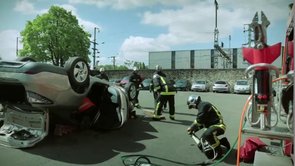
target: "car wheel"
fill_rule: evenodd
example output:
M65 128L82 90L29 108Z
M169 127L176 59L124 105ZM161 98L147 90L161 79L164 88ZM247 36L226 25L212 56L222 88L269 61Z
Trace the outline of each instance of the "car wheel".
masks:
M33 58L29 57L20 57L16 59L16 61L27 62L35 62L37 61Z
M80 57L70 57L68 61L67 61L65 65L65 69L68 75L70 83L74 91L75 91L78 93L82 93L84 92L86 88L88 88L90 80L90 70L88 65L86 61Z
M132 101L135 99L137 93L137 89L134 83L130 82L126 84L124 88L125 88L127 95L129 100Z

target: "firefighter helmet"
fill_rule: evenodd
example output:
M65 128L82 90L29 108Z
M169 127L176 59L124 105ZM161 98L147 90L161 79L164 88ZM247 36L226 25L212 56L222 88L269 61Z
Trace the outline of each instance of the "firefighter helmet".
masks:
M201 101L201 97L199 96L194 95L190 95L188 98L187 103L189 109L193 108L197 109L199 104Z

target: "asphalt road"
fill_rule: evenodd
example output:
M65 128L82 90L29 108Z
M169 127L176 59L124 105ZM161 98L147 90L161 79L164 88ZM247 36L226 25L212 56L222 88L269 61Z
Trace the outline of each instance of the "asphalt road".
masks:
M122 156L129 155L145 155L155 164L165 166L196 165L201 163L207 159L197 148L192 138L188 136L186 130L195 118L196 110L188 110L186 104L187 97L191 94L199 94L203 100L210 101L222 112L227 127L226 136L233 145L237 137L239 122L242 110L248 95L243 95L219 93L177 92L176 97L176 120L170 120L167 111L164 114L167 120L159 121L154 121L142 110L151 111L154 105L152 94L147 91L141 91L139 97L141 105L143 109L137 110L138 118L130 120L120 129L109 131L76 130L64 136L55 136L51 134L43 141L32 148L24 149L14 149L0 146L0 166L57 166L80 165L123 166ZM236 164L236 150L234 148L227 158L218 165L224 166ZM134 161L135 157L130 157L128 161ZM249 164L240 164L244 166Z

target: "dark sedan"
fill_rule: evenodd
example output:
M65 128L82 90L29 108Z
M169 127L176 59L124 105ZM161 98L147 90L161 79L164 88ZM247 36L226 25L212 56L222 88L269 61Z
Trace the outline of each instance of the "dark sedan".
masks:
M142 81L142 85L141 89L144 90L149 90L150 89L150 85L152 81L152 79L151 78L147 78Z
M183 79L178 79L180 80L176 80L174 85L176 89L176 90L181 91L189 91L191 87L191 82L189 80Z

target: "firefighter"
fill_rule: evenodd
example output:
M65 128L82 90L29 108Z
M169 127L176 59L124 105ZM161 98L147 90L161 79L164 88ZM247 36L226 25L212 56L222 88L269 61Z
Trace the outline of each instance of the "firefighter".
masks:
M193 108L198 110L197 116L196 119L187 130L188 133L191 134L203 128L207 129L204 132L201 137L202 140L206 140L213 148L215 148L220 145L220 144L224 146L228 149L230 149L230 145L226 137L221 140L220 140L216 137L224 134L226 129L226 125L224 124L222 115L221 114L216 107L209 102L203 101L202 101L200 96L199 96L192 95L188 97L187 104L189 109ZM202 145L198 145L199 147Z
M154 101L155 105L155 109L158 101L159 95L160 94L156 91L154 91L154 88L153 81L151 81L150 88L150 92L153 92ZM160 65L156 65L155 69L157 70L153 73L153 76L157 74L161 76L166 77L166 74L162 71L162 67ZM164 105L164 109L168 108L167 107L167 102L165 102Z
M157 93L158 95L157 102L154 115L153 118L155 120L160 120L164 118L162 115L163 108L164 104L168 101L169 107L169 112L170 116L169 116L171 120L175 120L175 98L176 90L173 84L173 81L169 80L164 76L160 70L153 75L153 81L152 79L153 85L153 91Z
M108 82L109 80L109 78L105 72L105 69L104 68L100 68L100 70L98 71L100 71L99 75L97 75L98 78L107 80Z
M130 80L129 81L134 83L136 87L137 91L136 90L136 95L134 101L134 106L139 108L140 107L138 98L140 87L141 85L142 87L142 81L143 81L142 77L138 74L138 68L136 67L134 67L132 72L130 76Z

